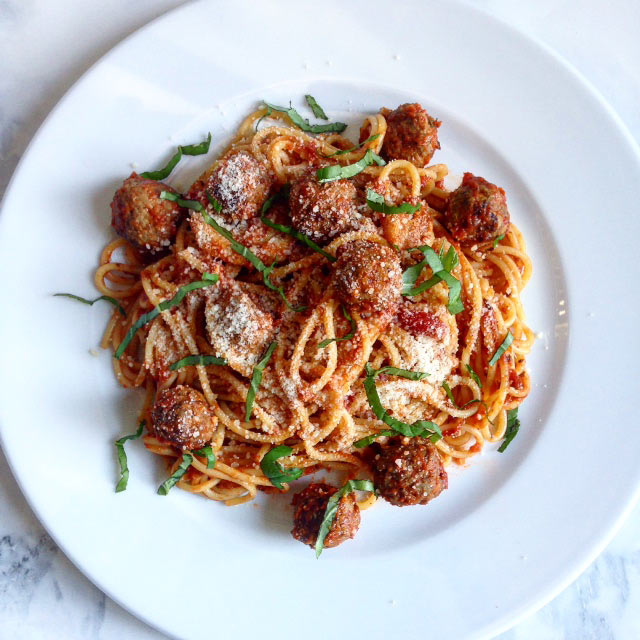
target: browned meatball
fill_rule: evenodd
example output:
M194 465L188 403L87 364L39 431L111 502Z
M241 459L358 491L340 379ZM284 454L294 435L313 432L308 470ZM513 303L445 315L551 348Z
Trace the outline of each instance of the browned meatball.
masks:
M152 411L153 430L158 437L168 441L184 449L194 450L202 448L212 439L217 423L217 418L213 413L205 398L199 391L188 386L180 385L161 391L157 394Z
M356 187L348 180L338 180L322 183L318 182L315 169L306 173L291 186L289 203L291 219L295 228L310 237L315 241L325 243L334 237L351 229L359 216L356 206Z
M450 195L444 217L443 223L456 241L465 246L486 246L492 244L497 237L508 232L510 223L510 218L504 190L482 178L469 173L465 173L461 185L454 191Z
M393 438L372 461L372 469L374 476L374 483L380 495L391 504L398 506L425 504L439 495L448 485L448 478L437 449L428 439L416 438Z
M388 160L402 159L407 160L420 167L426 166L430 161L436 150L440 148L438 137L438 128L441 122L431 117L421 105L415 104L403 104L392 111L385 109L381 110L387 121L387 127L381 151L384 158Z
M173 189L164 183L140 177L134 172L116 192L111 203L112 215L112 225L117 234L127 239L145 261L150 261L167 250L174 240L177 232L177 228L184 211L174 202L159 198L162 191L176 193Z
M311 484L301 492L295 495L292 502L295 509L292 534L294 538L312 547L315 545L319 531L329 499L338 489L325 482ZM340 499L336 516L324 541L324 547L328 548L335 547L349 539L354 538L360 524L360 510L356 503L354 494L350 493Z
M339 296L346 304L355 306L359 311L366 313L387 310L393 312L399 300L402 288L402 272L397 252L380 244L364 240L355 240L342 245L337 251L338 259L335 264L334 283Z
M206 195L207 189L222 207L221 215L231 222L237 222L255 217L259 214L262 206L270 194L274 181L274 177L266 167L246 151L237 151L222 159L196 181L188 193L189 198L196 199L206 206L208 202Z

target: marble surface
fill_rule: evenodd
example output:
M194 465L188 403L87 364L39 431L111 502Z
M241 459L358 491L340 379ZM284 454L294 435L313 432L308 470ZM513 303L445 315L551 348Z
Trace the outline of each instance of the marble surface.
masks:
M93 0L0 0L0 196L28 143L45 116L78 77L116 43L149 21L183 2L177 0ZM11 474L5 458L0 451L0 640L50 638L111 640L116 638L157 639L164 637L123 610L91 584L65 557L34 517ZM640 4L635 0L544 0L514 2L510 0L474 0L470 2L541 40L569 60L602 94L624 120L636 139L640 140L640 41L636 35L640 19ZM597 560L578 580L537 613L500 636L501 640L564 639L623 640L640 638L640 506L636 506L624 526Z

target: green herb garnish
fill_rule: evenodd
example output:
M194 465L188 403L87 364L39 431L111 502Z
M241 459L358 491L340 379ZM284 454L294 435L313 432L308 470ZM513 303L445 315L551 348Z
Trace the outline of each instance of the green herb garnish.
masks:
M384 196L368 188L366 201L369 207L373 210L387 215L402 214L413 214L420 210L421 206L419 205L412 205L408 202L404 202L398 206L387 205Z
M495 249L500 241L505 238L505 234L501 234L495 238L492 245L492 248Z
M277 460L281 458L290 456L293 451L291 447L285 445L281 445L273 448L265 454L260 463L260 466L264 474L276 488L283 489L282 483L288 483L299 478L303 475L303 469L295 468L285 469Z
M138 439L142 435L143 429L145 425L145 421L141 421L137 430L135 433L127 435L115 441L118 459L120 467L120 478L115 489L116 492L121 492L125 490L127 486L129 477L129 472L126 453L124 447L124 443L128 440Z
M211 446L209 445L194 451L192 453L199 456L207 458L207 468L212 469L216 466L216 457Z
M164 301L160 303L152 310L142 315L130 328L115 353L115 358L120 359L129 344L138 330L145 325L150 322L161 313L176 305L180 304L186 295L191 291L210 286L218 281L219 277L217 274L212 274L204 272L202 276L202 280L190 283L179 288L176 294L169 300Z
M180 198L178 194L171 192L165 191L160 192L160 198L165 200L169 200L177 203L179 206L200 212L200 211L204 211L204 208L200 202L193 200L188 200Z
M283 107L264 102L269 111L265 115L270 115L272 111L276 111L286 113L295 126L308 133L327 133L331 132L340 133L346 129L347 125L344 123L338 122L321 125L311 125L308 120L303 118L297 111L297 110L291 107Z
M321 183L343 179L348 179L358 174L371 165L375 163L382 167L387 163L379 156L370 149L368 149L363 158L353 164L344 166L338 165L334 165L318 169L316 173L317 178Z
M466 368L473 380L477 383L480 388L482 388L482 382L479 376L469 364L465 364Z
M254 367L246 400L245 417L245 422L249 421L251 416L253 405L262 380L263 372L269 361L278 343L274 341L268 347L262 359Z
M326 339L322 341L318 344L318 348L324 348L333 342L337 342L341 341L350 340L354 337L357 326L355 320L352 318L347 309L343 304L342 306L342 311L345 318L350 324L351 329L349 333L345 334L343 337L337 338Z
M311 109L315 117L320 119L327 120L329 119L326 114L322 108L317 102L313 96L306 94L305 97L307 103Z
M518 418L518 406L514 409L507 411L507 425L504 439L498 450L500 452L504 452L518 433L520 426L520 422Z
M196 156L208 153L212 137L209 131L207 139L201 143L195 144L178 146L176 151L166 166L162 169L154 171L149 171L141 173L141 177L157 181L166 179L168 177L184 155Z
M330 158L335 156L342 155L353 152L361 148L370 142L375 140L380 137L380 134L374 134L362 142L355 146L345 150L339 150L331 154L327 155L323 155L324 158Z
M106 295L102 295L92 300L81 297L74 294L68 293L56 293L52 295L55 297L65 297L76 300L85 304L92 306L96 302L103 300L108 302L117 308L121 315L126 317L126 313L119 301L112 297Z
M315 545L316 558L319 558L324 547L324 542L336 517L341 498L357 490L362 491L374 492L375 488L372 482L367 480L349 480L346 484L331 496L328 501L320 527Z
M331 262L335 262L337 258L324 250L306 235L292 227L276 223L270 220L263 215L262 215L260 219L266 225L276 230L286 234L300 241L316 252L322 255Z
M161 484L157 491L158 495L166 496L170 490L185 474L193 462L193 456L189 453L185 452L182 457L182 461L174 473L166 480Z
M505 338L494 354L489 362L489 366L494 366L510 346L513 342L514 338L509 330Z
M201 365L205 366L210 365L217 365L224 366L228 363L225 359L210 355L190 355L175 362L168 368L173 371L174 371L187 366Z

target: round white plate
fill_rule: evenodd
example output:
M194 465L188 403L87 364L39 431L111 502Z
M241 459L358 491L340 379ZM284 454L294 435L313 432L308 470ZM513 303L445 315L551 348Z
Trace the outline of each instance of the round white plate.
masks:
M637 148L612 111L576 73L543 48L482 13L450 2L383 2L379 0L259 3L244 1L191 4L156 21L121 44L86 74L59 104L34 139L11 183L0 219L0 279L2 283L0 416L3 447L22 490L51 535L83 572L116 601L157 628L179 637L302 635L309 640L339 633L341 637L478 638L495 634L543 604L572 580L601 550L632 505L640 483L640 435L632 409L637 398L638 312L637 285L640 269L634 244L640 233L640 162ZM91 308L50 296L59 290L94 296L90 278L100 251L111 236L109 203L114 190L136 162L141 170L162 166L176 144L195 142L212 130L215 143L208 157L186 158L170 182L184 189L213 156L244 115L261 99L301 106L304 93L312 93L330 114L356 123L361 113L416 100L442 120L440 161L449 163L452 174L470 170L506 188L513 220L526 233L535 274L524 296L531 326L542 335L530 357L533 391L521 410L522 431L503 455L488 449L462 470L452 470L449 491L427 508L398 509L382 504L364 514L358 538L316 559L311 550L290 538L289 498L262 496L257 503L229 509L176 490L164 498L154 492L165 470L138 442L127 443L131 476L127 492L116 495L115 437L132 431L141 396L117 388L107 352L92 357L110 310L98 304Z

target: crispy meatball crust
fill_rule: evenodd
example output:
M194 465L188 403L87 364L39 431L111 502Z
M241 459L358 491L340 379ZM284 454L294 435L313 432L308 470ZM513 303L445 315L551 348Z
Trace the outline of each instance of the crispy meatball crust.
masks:
M372 461L372 469L374 476L374 483L380 495L387 501L396 506L426 504L440 494L448 485L448 477L436 448L427 438L393 438Z
M414 103L412 104L403 104L392 111L386 109L380 110L387 120L387 129L381 151L383 157L388 160L405 159L420 167L424 167L429 163L436 150L440 148L438 137L438 128L441 122L431 117L421 105Z
M296 507L294 515L294 527L291 533L294 538L314 548L329 499L338 489L325 482L311 484L301 492L295 495L292 502L293 506ZM356 503L355 496L351 493L340 499L336 516L324 541L324 547L328 548L335 547L347 540L354 538L360 524L360 510Z
M508 233L510 222L510 218L504 190L482 178L469 173L465 173L461 185L450 194L443 222L455 240L464 246L470 246L489 247L498 236Z
M270 194L274 183L274 177L266 167L246 151L236 151L220 160L211 171L204 174L192 187L189 192L189 197L196 199L206 206L207 202L206 191L210 191L211 195L219 202L222 207L221 215L230 222L237 222L258 216L262 206Z
M134 172L116 192L111 203L112 215L112 225L117 234L126 239L147 263L154 260L161 254L166 252L175 239L178 225L183 215L183 210L174 202L159 198L162 191L176 193L173 189L164 183L140 177Z
M153 429L157 436L185 449L193 450L202 448L212 439L217 423L217 418L213 413L205 398L199 391L188 386L178 385L178 386L162 390L157 395L152 410Z
M345 304L354 306L363 312L373 312L386 310L393 311L399 301L402 288L402 272L398 254L390 248L376 243L364 240L354 240L343 245L337 250L338 259L335 264L334 283L339 296Z
M295 228L318 242L326 243L334 237L348 230L352 229L358 216L356 204L356 187L348 180L337 180L323 183L319 182L316 176L316 169L305 173L291 186L289 203L291 219Z

